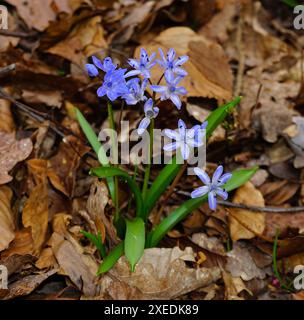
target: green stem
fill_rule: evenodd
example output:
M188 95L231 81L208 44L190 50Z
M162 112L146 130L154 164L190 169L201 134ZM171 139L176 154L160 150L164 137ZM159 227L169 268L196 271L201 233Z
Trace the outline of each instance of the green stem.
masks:
M149 181L150 177L152 160L153 156L153 142L154 138L153 134L154 126L154 119L151 119L150 128L150 133L149 131L150 136L149 153L149 161L146 168L145 173L142 193L144 201L145 200L147 194Z
M118 185L118 178L114 176L115 196L114 202L115 210L114 222L115 224L119 221L120 215L119 208L119 204ZM109 124L111 129L113 130L117 129L115 127L114 115L113 111L112 104L109 100L107 104L108 110L108 116ZM112 143L113 156L114 162L117 158L117 154L116 150L117 144L116 138L113 132L112 135L111 139ZM115 164L112 165L116 166Z

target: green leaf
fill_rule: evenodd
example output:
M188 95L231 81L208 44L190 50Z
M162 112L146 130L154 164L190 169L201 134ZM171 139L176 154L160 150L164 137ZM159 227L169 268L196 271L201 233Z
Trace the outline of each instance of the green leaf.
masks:
M97 275L100 275L104 273L109 271L116 263L123 254L124 252L124 241L122 241L115 247L103 261L100 266L98 271Z
M290 7L293 8L297 6L298 4L299 6L299 2L296 0L283 0L281 1Z
M100 232L96 235L93 234L85 231L81 231L81 233L93 243L99 251L102 258L103 256L103 259L106 255L106 252L104 244L103 245L102 240Z
M90 170L90 174L96 176L100 178L106 178L118 176L122 179L127 182L132 191L133 192L136 203L136 211L137 217L144 217L145 210L141 192L138 186L134 181L130 175L126 172L118 168L112 167L101 167L97 168L94 168Z
M136 264L142 256L145 246L145 225L144 221L140 218L136 218L131 221L126 219L126 232L125 243L124 248L126 257L129 262L131 267L131 271L134 272Z
M157 201L174 179L179 171L182 165L178 160L174 157L171 164L167 164L163 170L160 173L153 183L147 194L146 207L146 217L150 212L154 206ZM208 125L206 129L206 140L210 137L214 131L223 121L226 117L241 100L241 97L237 97L232 101L225 105L220 107L215 110L207 117Z
M78 108L75 108L76 114L77 119L82 129L90 144L97 156L101 164L106 167L110 166L108 159L100 142L94 131L81 112ZM112 200L115 201L115 187L113 178L109 178L108 177L107 182Z
M175 210L158 225L148 236L147 243L147 247L152 247L156 246L163 237L173 228L181 221L185 219L191 212L200 207L203 203L207 201L208 195L199 198L191 199L185 202L185 203ZM244 169L233 172L232 178L226 183L224 187L227 192L231 191L239 187L249 180L255 173L259 168L255 167L251 169Z

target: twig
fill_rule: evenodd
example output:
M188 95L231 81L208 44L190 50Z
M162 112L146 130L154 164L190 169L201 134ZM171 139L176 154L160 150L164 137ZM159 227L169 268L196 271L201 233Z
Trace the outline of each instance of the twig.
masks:
M228 201L218 200L217 203L225 207L229 207L234 208L243 209L254 212L278 213L292 213L303 212L304 214L304 206L300 207L293 207L285 208L279 207L281 208L275 207L262 207L247 205L239 203L233 203ZM186 196L187 197L191 197L191 193L184 191L175 189L175 192L180 195Z
M260 207L242 204L238 203L234 203L227 201L218 200L217 203L226 207L230 207L235 208L244 209L255 212L277 213L290 213L303 212L304 214L304 207L293 207L287 208L267 207Z
M0 29L0 35L5 36L20 38L29 38L37 36L37 33L35 32L31 32L29 33L17 31L3 30Z

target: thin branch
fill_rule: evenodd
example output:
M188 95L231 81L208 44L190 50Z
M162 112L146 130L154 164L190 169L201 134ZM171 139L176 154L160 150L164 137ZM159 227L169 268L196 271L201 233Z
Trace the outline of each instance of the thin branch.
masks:
M227 201L218 200L217 203L224 206L225 207L229 207L243 209L255 212L277 213L292 213L303 212L304 214L304 207L291 207L287 208L269 207L260 207L242 204L238 203L234 203Z
M218 200L217 203L225 207L243 209L254 212L276 213L292 213L303 212L304 214L304 207L293 207L285 208L279 207L281 208L275 207L262 207L247 205L239 203L233 203L228 201ZM176 193L190 198L191 194L188 192L180 190L175 189Z
M4 30L0 29L0 35L5 36L20 38L29 38L37 36L37 33L35 32L31 32L29 33L17 31Z

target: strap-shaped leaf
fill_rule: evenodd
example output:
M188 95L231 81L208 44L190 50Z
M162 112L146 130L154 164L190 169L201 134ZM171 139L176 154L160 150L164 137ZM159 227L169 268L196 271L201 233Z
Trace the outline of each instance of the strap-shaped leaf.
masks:
M207 201L208 195L201 196L203 197L188 200L175 210L158 225L148 236L147 243L147 247L155 247L164 236L181 221L187 217L192 211L200 207L203 203ZM232 178L226 183L224 187L227 192L231 191L239 187L249 180L255 173L259 168L255 167L251 169L244 169L233 172Z
M75 108L76 112L77 119L82 129L90 144L97 156L101 164L102 165L106 167L110 166L108 159L104 150L94 131L81 112L78 108ZM115 189L114 180L111 176L107 181L108 186L112 200L115 202Z
M103 261L100 266L98 271L97 275L101 275L102 274L109 271L116 263L123 254L124 252L124 241L122 241L113 249Z

